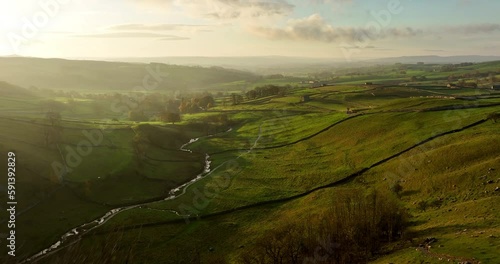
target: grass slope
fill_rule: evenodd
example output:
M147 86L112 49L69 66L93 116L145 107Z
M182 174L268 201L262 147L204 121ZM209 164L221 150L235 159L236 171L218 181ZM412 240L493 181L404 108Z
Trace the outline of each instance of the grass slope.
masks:
M6 104L8 115L0 118L0 151L15 151L19 158L20 170L18 174L21 201L19 221L23 258L54 243L61 234L78 225L92 220L113 208L151 200L147 205L121 213L74 245L44 259L40 263L64 263L86 257L99 256L107 246L116 244L115 253L132 258L134 263L191 263L189 256L199 255L207 263L240 263L240 257L269 231L289 223L306 223L310 217L318 216L338 202L337 198L354 190L391 190L397 183L402 187L399 200L411 213L411 223L404 240L389 244L372 259L375 263L433 263L445 256L456 260L476 258L484 263L500 262L498 255L499 218L495 205L498 200L498 173L500 137L497 123L485 119L489 113L500 111L496 92L463 89L455 91L432 87L362 86L353 84L329 86L313 89L294 88L287 96L262 98L233 106L218 106L210 112L190 115L177 125L121 122L101 124L86 106L64 113L62 124L64 131L58 148L43 145L43 117L30 102L37 102L37 98ZM53 161L67 163L69 155L86 139L84 131L100 131L104 138L64 179L64 184L58 181L51 168ZM212 172L187 188L184 194L174 200L152 202L168 195L169 190L189 180L203 171L205 152L210 154ZM232 130L207 137L203 118L220 114L228 114ZM437 237L430 253L414 249L427 237ZM190 146L192 154L178 149L192 137L201 138ZM301 95L310 95L311 101L300 102ZM356 114L345 114L346 107L355 110ZM191 216L185 223L185 213ZM474 98L457 98L466 95Z

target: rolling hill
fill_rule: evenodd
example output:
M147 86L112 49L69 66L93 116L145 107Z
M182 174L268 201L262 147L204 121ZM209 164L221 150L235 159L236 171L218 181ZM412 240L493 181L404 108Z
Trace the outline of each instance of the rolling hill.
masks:
M0 57L0 79L13 84L25 87L35 87L43 89L64 90L97 90L131 91L138 87L142 90L158 89L165 90L204 89L223 83L255 80L257 76L247 72L226 69L219 67L206 68L160 64L148 64L94 61L54 59L29 58L24 57Z
M61 113L60 123L52 123L38 105L48 98L28 98L30 91L8 83L0 83L0 89L9 95L0 97L0 152L14 151L18 160L19 214L17 218L19 241L23 251L13 263L33 257L36 263L270 263L266 248L290 253L294 249L297 262L287 261L283 263L352 263L440 263L440 259L447 258L456 262L499 263L499 216L496 207L500 192L498 173L500 136L498 126L489 116L500 111L500 94L497 90L466 87L451 89L444 84L389 84L402 77L387 67L388 73L341 77L335 84L314 88L289 85L285 94L246 99L234 105L228 103L232 94L215 95L216 105L205 111L181 115L183 120L173 125L157 120L137 122L120 118L112 109L94 112L96 103L109 104L109 100L96 97L72 98L70 93L52 97L67 106ZM100 83L89 74L96 73L89 65L103 68L102 76L118 72L124 77L140 64L34 60L39 63L55 63L49 72L64 71L64 65L84 64L70 70L85 72L84 84ZM179 74L174 77L187 81L190 73L200 73L195 82L217 83L218 79L230 80L232 71L216 68L185 67L161 65ZM496 70L498 63L482 63L457 69L454 73L464 74ZM374 77L386 78L387 84L364 85L361 79ZM125 72L109 70L114 65L127 66ZM117 85L124 80L112 79L104 81ZM72 170L59 175L63 164ZM55 82L59 77L55 74L46 79ZM35 255L43 249L49 250L48 254ZM0 225L0 233L6 233L5 225ZM253 75L236 72L239 77ZM8 198L0 191L0 200ZM99 144L90 142L100 137Z

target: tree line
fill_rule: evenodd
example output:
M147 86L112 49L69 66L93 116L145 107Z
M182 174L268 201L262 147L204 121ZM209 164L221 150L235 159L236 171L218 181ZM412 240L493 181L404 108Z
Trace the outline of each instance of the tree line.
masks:
M260 86L255 88L252 90L246 92L246 98L250 100L259 98L264 97L278 95L282 96L286 95L287 90L288 90L292 87L289 85L282 86L274 85L263 85L265 86Z

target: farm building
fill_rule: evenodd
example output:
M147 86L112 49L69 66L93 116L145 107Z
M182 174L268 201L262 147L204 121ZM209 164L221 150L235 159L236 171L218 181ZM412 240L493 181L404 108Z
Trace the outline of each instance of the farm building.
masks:
M491 88L493 90L500 90L500 84L494 84L496 85L492 85Z

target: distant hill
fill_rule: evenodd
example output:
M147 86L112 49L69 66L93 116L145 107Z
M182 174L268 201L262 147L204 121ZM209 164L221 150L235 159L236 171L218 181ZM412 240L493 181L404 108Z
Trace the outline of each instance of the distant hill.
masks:
M0 57L0 79L19 86L28 87L34 87L58 90L75 89L98 90L132 90L138 86L143 86L144 82L151 85L158 83L157 89L201 89L213 86L217 84L244 80L248 81L256 79L256 75L246 72L215 67L207 68L160 64L149 64L113 62L34 58L18 57ZM160 83L158 77L157 70L162 75Z
M447 57L435 56L408 56L388 58L374 59L368 62L389 63L413 63L422 62L430 64L441 64L458 63L471 62L475 63L480 62L496 61L500 61L500 56L485 56L472 55L468 56L451 56Z
M253 56L231 57L212 57L190 56L178 56L176 57L134 57L112 58L100 58L97 60L130 62L137 63L146 63L153 62L171 64L193 66L199 66L206 67L217 66L251 72L264 75L271 74L293 74L299 69L303 72L308 72L323 68L343 65L347 64L345 60L338 59L324 58L286 57L288 56Z
M468 62L474 62L474 63L500 60L500 56L481 56L471 55L469 56L452 56L448 57L434 56L408 56L388 58L370 59L359 59L351 61L347 61L342 58L315 58L299 57L277 56L223 57L197 57L193 56L165 57L134 57L112 58L100 58L97 60L114 61L120 61L138 63L145 63L154 62L181 65L210 67L208 66L217 66L254 72L260 74L291 74L330 70L334 68L371 66L378 64L392 64L396 63L415 64L418 62L423 62L429 64L444 64Z
M110 58L104 60L135 62L156 62L182 65L213 66L219 66L232 68L259 67L266 67L279 66L289 64L319 64L317 63L325 64L339 61L326 58L310 58L298 57L276 56L255 56L233 57L211 57L189 56L179 56L177 57L141 57L119 58Z

